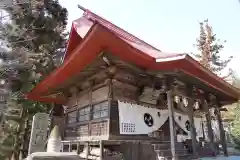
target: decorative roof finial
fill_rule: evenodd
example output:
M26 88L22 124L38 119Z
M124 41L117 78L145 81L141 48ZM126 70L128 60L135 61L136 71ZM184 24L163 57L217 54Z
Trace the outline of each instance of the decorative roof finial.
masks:
M84 11L84 12L88 10L87 9L78 4L78 8Z

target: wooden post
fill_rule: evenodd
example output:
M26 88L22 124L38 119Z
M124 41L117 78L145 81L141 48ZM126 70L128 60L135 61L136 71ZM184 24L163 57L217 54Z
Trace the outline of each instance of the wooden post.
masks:
M219 106L215 106L215 113L216 113L219 126L220 134L220 139L224 154L224 156L228 156L227 146L225 133L224 128L222 123L222 119L221 114L219 108L221 106L217 105Z
M89 142L87 142L87 144L86 148L87 146L86 151L86 160L88 160L89 154Z
M77 142L77 153L79 156L80 152L80 142Z
M112 129L111 126L112 121L111 120L111 110L113 98L113 91L112 86L113 88L112 80L112 76L110 76L110 78L108 80L108 85L109 89L108 96L108 118L109 116L108 123L108 129L107 133L109 136Z
M176 149L175 151L176 140L175 133L176 135L175 128L174 115L173 100L172 90L168 90L167 93L167 100L169 115L169 120L170 134L171 146L172 160L176 160L177 156L176 158Z
M193 154L194 158L198 158L197 147L197 142L196 138L197 134L196 135L196 130L194 122L194 109L193 107L194 103L193 99L189 98L188 107L187 105L188 112L188 116L190 124L190 129L192 142L192 146Z
M99 143L100 153L100 160L103 160L104 158L104 150L103 141L101 139Z
M108 123L108 128L107 135L110 135L111 129L112 131L111 125L112 121L111 120L111 110L113 98L113 81L112 83L113 78L116 73L117 69L116 66L112 66L108 68L108 78L107 80L109 92L108 90L108 118L109 116Z
M72 146L70 141L69 143L69 149L68 147L70 153L71 151L72 153Z
M207 101L205 99L204 102L203 106L204 110L206 113L205 115L206 119L208 133L208 137L212 152L213 152L213 156L216 156L216 152L214 142L214 137L212 128L211 119L211 115L209 110Z
M60 152L64 152L64 143L61 144L61 148Z
M89 94L88 95L89 101L90 107L89 105L90 109L90 113L89 118L92 119L93 119L93 113L94 115L93 110L93 99L92 101L93 97L92 98L93 94L93 87L92 89L93 85L93 83L91 80L89 83ZM91 136L92 129L92 125L91 121L89 121L88 126L88 136Z

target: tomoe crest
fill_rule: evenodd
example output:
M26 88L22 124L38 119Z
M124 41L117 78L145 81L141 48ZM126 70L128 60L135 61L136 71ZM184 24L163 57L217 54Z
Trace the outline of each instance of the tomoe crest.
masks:
M145 124L149 127L152 127L154 123L153 117L148 113L145 113L144 116L144 120Z

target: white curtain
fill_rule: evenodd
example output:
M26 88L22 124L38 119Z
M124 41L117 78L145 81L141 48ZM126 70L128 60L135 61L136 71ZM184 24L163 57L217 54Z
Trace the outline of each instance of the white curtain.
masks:
M127 134L131 135L142 134L148 134L157 130L165 123L168 118L168 110L162 110L154 108L150 108L135 104L127 103L119 101L118 100L119 118L119 124L120 134ZM189 120L188 115L180 113L175 112L174 115L175 122L179 125L179 127L187 133L189 138L191 132L187 130L187 120L189 123ZM196 118L195 116L194 120L194 124L196 129L197 136L197 140L199 137L203 137L201 121L201 118ZM147 125L144 118L145 114L146 114L150 115L152 119L153 120L150 122L154 124L148 125Z
M219 124L217 120L212 120L211 122L214 136L214 139L215 141L220 139L220 135Z
M189 134L189 132L186 127L187 120L188 122L189 120L188 116L180 113L176 113L175 111L174 115L175 113L174 117L175 121L179 126L179 127L187 133Z
M186 115L179 113L175 113L174 119L175 117L175 121L179 126L179 127L187 133L190 138L191 134L190 129L188 132L187 127L187 120L189 123L189 120L188 115ZM194 117L194 124L196 129L197 139L199 139L199 137L203 137L202 127L201 122L201 118L198 118Z
M202 123L202 119L200 118L194 118L194 123L196 130L197 135L197 139L199 139L199 137L203 137L203 132Z
M150 108L135 104L126 103L124 102L118 101L119 117L119 124L120 134L148 134L157 130L165 123L168 118L168 110L162 110L154 108ZM153 124L146 124L146 118L148 119L152 119L150 122Z

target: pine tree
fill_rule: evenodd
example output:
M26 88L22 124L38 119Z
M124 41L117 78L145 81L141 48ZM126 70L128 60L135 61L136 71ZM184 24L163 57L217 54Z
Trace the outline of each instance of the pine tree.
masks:
M4 62L0 72L0 77L6 80L10 86L12 95L9 101L16 105L9 106L5 116L7 117L5 126L4 135L6 136L0 137L2 148L0 146L0 152L3 157L11 157L13 154L17 160L22 150L25 157L26 155L28 147L27 139L29 139L31 126L31 119L34 114L38 112L48 112L50 108L49 105L31 101L25 99L24 93L29 92L44 76L48 75L51 71L57 67L64 52L64 49L66 45L66 39L67 33L65 33L67 22L67 10L61 6L57 0L32 0L29 4L27 0L25 3L17 3L11 6L6 7L5 10L7 13L10 21L0 23L0 37L2 44L7 50L1 52L1 57ZM5 141L11 140L11 135L15 141L5 144ZM17 106L20 112L20 113L13 112ZM16 126L18 129L9 127L7 126ZM4 151L8 149L8 153Z
M197 43L196 45L199 52L198 54L194 54L194 56L198 59L200 63L214 73L224 78L229 78L232 74L232 70L229 70L228 75L226 75L223 77L223 75L221 75L221 71L226 68L229 63L232 59L233 57L231 56L226 59L222 59L220 53L220 52L224 47L223 43L218 39L216 38L216 34L213 33L213 30L211 26L209 25L208 20L204 20L203 22L200 22L200 35L197 39Z
M39 76L34 76L31 72L27 72L28 68L32 62L27 62L23 53L20 55L18 54L20 50L12 50L8 51L3 49L0 55L0 59L3 60L1 66L0 75L0 79L5 79L5 88L2 89L15 91L11 95L11 99L8 99L7 101L5 113L2 118L5 123L2 128L3 136L0 136L1 147L0 148L0 156L4 157L8 157L12 156L16 157L20 151L25 149L25 153L26 153L28 142L28 137L23 135L30 135L30 128L31 124L29 123L33 114L37 112L45 112L47 108L47 105L25 100L23 96L24 92L22 89L16 89L14 84L18 84L21 82L26 82L23 80L28 80L26 84L22 84L25 86L22 88L29 86L30 82L35 80L39 78ZM21 103L21 100L24 100L24 103ZM11 88L6 88L7 85ZM14 141L10 140L14 138Z
M16 149L17 149L15 145L18 139L17 135L19 131L20 133L19 127L20 121L22 121L20 116L21 110L20 110L21 108L15 104L8 104L8 107L5 113L4 120L4 122L2 126L2 134L0 137L1 138L0 155L2 158L3 160L3 157L10 157L15 150Z
M230 120L231 126L231 135L237 149L240 149L240 101L237 102L226 107L228 111L224 113L223 113L222 117L227 119ZM240 88L240 77L235 74L237 73L233 73L233 84L236 88Z
M233 119L231 127L231 134L237 149L240 149L240 105L239 107L240 103L240 102L237 103L230 106L232 109L234 114L233 115Z

